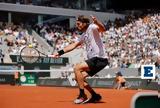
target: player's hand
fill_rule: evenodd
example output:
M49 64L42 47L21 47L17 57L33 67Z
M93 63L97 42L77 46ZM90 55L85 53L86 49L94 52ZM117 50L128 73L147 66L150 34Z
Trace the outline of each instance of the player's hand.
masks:
M48 56L54 58L59 58L60 57L58 53L54 53L54 54Z
M93 23L97 23L98 21L98 20L95 16L91 15L90 14L91 20L92 18Z

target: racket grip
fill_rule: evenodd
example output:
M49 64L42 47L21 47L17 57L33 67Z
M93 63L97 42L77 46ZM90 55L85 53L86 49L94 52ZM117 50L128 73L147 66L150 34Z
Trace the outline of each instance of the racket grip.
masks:
M53 55L48 55L48 57L53 57L53 58L57 56Z

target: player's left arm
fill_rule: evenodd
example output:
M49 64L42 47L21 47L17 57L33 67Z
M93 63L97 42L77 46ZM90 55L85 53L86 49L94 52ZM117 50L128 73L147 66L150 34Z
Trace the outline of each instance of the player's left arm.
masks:
M103 23L96 18L95 16L91 15L91 17L93 21L93 23L97 25L98 27L98 31L101 32L105 32L106 30L106 29Z

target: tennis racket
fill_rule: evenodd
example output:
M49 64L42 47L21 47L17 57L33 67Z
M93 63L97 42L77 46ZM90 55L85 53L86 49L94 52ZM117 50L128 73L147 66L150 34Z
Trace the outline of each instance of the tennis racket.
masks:
M23 62L33 64L31 63L35 63L42 57L54 57L54 55L48 55L39 51L39 50L31 46L27 46L23 48L20 53L20 58Z

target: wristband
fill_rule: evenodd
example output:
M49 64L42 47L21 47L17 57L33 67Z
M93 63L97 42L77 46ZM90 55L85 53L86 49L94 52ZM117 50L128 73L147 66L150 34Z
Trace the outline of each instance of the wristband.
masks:
M64 50L59 50L58 52L59 56L63 55L65 53Z

